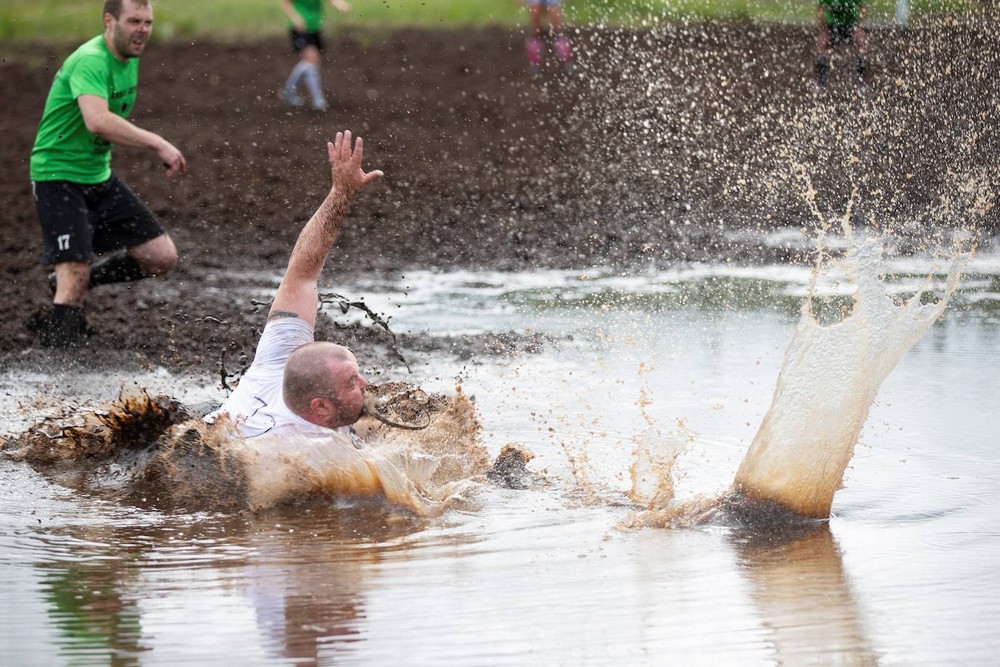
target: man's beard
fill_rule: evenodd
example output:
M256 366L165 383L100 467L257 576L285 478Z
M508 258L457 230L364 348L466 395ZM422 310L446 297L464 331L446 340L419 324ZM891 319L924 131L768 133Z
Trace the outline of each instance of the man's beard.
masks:
M137 47L133 44L131 35L128 35L116 26L113 36L113 42L119 54L126 58L138 58L141 54L145 45L144 41Z

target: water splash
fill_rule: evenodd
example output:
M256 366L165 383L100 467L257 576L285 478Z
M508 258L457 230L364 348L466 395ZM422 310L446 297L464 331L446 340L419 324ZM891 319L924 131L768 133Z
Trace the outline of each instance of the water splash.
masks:
M694 440L693 434L687 433L681 424L678 431L664 433L648 413L647 408L649 404L648 392L643 388L639 405L642 415L648 426L634 438L635 446L633 452L634 462L630 468L631 488L630 496L633 502L652 507L665 507L674 504L675 490L674 467L679 458L686 452Z
M744 498L774 502L800 515L819 518L829 516L835 491L841 487L843 474L880 385L904 355L943 312L960 279L960 269L969 255L956 255L949 266L943 292L932 303L922 303L929 285L899 305L887 294L881 279L884 242L875 236L857 243L846 220L842 225L850 246L845 258L817 266L794 337L787 350L771 406L735 478L733 490ZM821 324L814 311L816 278L836 267L842 268L848 281L855 285L852 310L841 321L827 325Z
M882 283L884 239L876 236L857 239L845 217L841 224L849 245L845 256L832 259L821 253L811 278L808 295L778 377L771 406L735 476L730 492L721 499L676 503L671 493L648 494L649 483L633 477L633 497L647 501L647 509L632 522L638 525L688 525L717 518L721 512L740 521L757 516L782 521L792 518L822 519L829 516L835 492L841 487L845 470L881 384L905 354L943 312L960 279L960 270L971 258L971 251L953 248L940 285L929 275L925 286L900 304L891 297ZM840 273L853 290L851 307L818 314L818 282ZM656 473L659 480L672 474L676 446L667 439L667 444L658 443L660 466ZM641 450L635 466L646 466L642 459L650 457ZM660 481L660 488L670 489L670 482Z
M179 403L168 398L144 393L122 396L106 408L42 422L5 445L4 456L25 461L59 483L86 492L154 508L223 511L259 510L286 504L310 501L358 503L368 500L388 504L420 516L434 516L455 505L465 503L490 467L488 455L480 440L480 424L473 404L459 388L453 396L428 395L423 409L429 414L429 426L419 431L399 431L367 416L355 425L364 446L359 448L346 437L311 438L305 435L249 439L235 438L226 419L210 425L187 413Z

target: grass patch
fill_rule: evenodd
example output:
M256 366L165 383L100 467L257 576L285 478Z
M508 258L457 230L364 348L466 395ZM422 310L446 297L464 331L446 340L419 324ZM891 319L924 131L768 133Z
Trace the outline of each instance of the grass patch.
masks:
M650 26L664 21L721 19L793 22L810 22L815 20L814 4L808 0L564 0L564 12L568 24L587 26L603 25ZM352 12L344 15L330 8L325 29L330 33L340 26L392 29L407 26L450 29L488 25L517 26L527 24L526 11L514 0L352 0ZM287 28L278 0L217 0L206 2L187 0L154 0L156 24L154 39L163 40L196 37L229 41L284 35ZM0 40L7 42L64 42L80 41L101 31L100 0L4 0L0 6ZM911 0L911 17L929 14L971 11L976 5L975 0ZM881 22L890 21L895 11L895 0L875 0L868 5L871 20Z

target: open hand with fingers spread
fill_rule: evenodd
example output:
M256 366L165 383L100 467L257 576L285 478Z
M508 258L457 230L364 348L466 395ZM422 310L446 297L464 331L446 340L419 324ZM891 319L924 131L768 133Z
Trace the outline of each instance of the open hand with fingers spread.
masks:
M288 266L272 303L269 318L293 316L314 327L318 304L318 282L327 258L337 239L356 193L381 177L383 172L377 169L367 173L362 169L363 143L361 138L353 139L349 131L337 132L334 142L327 142L328 157L332 176L331 189L319 207L300 232L289 259Z
M353 197L356 191L363 188L383 176L383 171L375 170L366 173L362 168L363 150L363 139L358 136L352 148L352 135L349 130L337 133L334 142L327 142L328 154L331 167L334 193L349 200Z

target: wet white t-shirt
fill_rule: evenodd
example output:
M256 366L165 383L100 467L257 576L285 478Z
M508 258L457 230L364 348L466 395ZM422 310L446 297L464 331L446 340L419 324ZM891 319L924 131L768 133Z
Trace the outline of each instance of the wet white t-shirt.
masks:
M352 440L350 428L346 427L333 429L314 424L293 413L287 406L282 395L283 374L288 358L293 351L302 345L314 341L314 328L299 317L274 318L266 324L257 348L254 360L234 391L219 409L206 416L206 421L213 423L216 417L224 413L228 414L236 426L239 434L245 438L252 438L266 435L329 435L335 433L343 435Z

